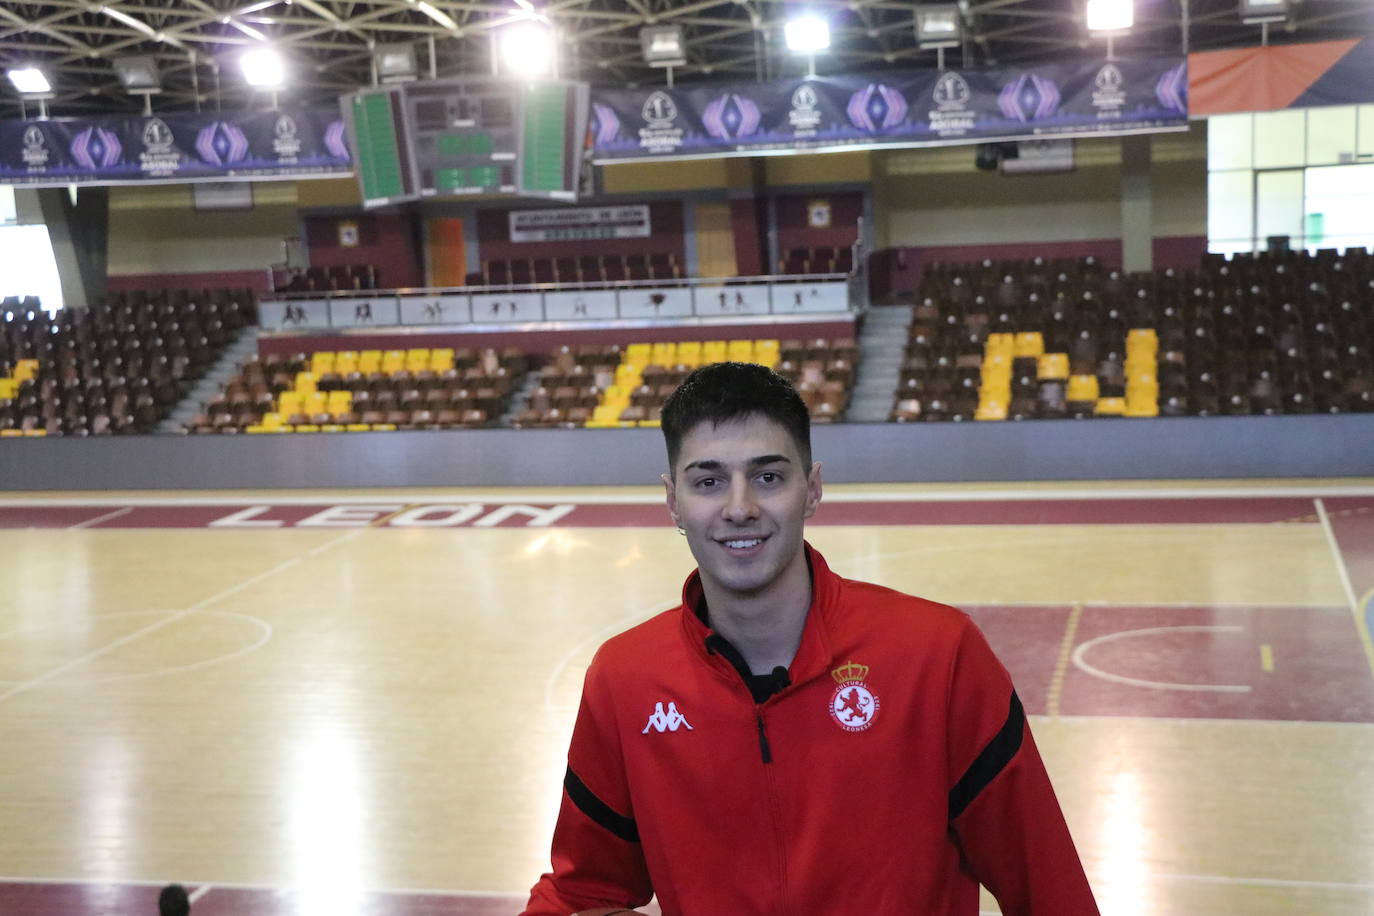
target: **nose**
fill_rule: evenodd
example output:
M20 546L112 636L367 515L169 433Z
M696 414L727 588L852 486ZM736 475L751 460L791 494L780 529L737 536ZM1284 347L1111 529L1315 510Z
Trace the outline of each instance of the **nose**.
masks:
M747 479L740 478L732 481L728 499L724 509L724 515L727 520L736 525L746 524L756 518L758 514L758 507Z

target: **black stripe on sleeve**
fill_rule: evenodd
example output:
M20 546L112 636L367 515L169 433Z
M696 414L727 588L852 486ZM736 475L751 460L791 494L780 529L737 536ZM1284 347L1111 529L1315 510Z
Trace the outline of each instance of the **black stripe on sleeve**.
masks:
M974 800L1002 771L1012 760L1022 744L1025 720L1024 711L1018 696L1013 690L1007 719L997 734L988 743L949 793L948 805L950 821L957 819Z
M607 805L590 790L569 766L566 773L564 787L573 803L589 818L619 838L628 842L639 843L639 834L634 820L619 814Z

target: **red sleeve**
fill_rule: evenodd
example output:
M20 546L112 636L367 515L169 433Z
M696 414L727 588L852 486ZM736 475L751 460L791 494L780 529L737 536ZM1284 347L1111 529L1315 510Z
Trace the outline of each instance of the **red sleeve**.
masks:
M969 624L963 633L951 673L948 721L951 786L949 794L949 820L970 872L994 894L1005 916L1096 916L1098 909L1011 679L975 625Z
M630 804L618 731L598 655L588 670L570 749L561 805L552 843L552 871L543 875L534 887L522 916L562 916L597 907L638 907L650 902L652 891Z

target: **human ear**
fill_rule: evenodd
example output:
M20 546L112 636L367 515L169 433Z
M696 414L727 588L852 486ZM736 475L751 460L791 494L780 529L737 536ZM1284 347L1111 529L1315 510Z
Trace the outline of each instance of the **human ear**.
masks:
M680 528L676 499L675 484L671 473L665 473L660 476L665 488L666 504L668 512L674 524Z
M811 518L821 502L823 489L822 480L822 463L813 461L811 469L807 476L807 502L804 518Z

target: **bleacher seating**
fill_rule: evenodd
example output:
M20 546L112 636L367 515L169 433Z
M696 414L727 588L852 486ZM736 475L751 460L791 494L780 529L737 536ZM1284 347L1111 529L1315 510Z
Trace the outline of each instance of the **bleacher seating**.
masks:
M489 259L483 262L482 269L467 276L468 285L490 285L494 286L579 283L598 284L628 281L671 280L683 277L683 272L675 254L666 252L624 254L586 255L580 257Z
M194 433L264 433L476 428L491 425L505 410L517 379L527 371L527 359L521 350L438 349L318 351L310 355L272 356L250 359L187 429Z
M200 291L119 293L91 307L62 309L50 316L35 301L9 297L0 306L0 436L33 435L102 435L150 432L182 396L189 382L201 376L241 328L255 320L251 290Z
M361 264L326 267L313 267L292 269L279 276L275 271L273 276L274 290L280 292L303 292L318 291L322 292L372 290L380 288L381 274L374 265Z
M779 261L777 273L790 275L803 274L850 273L853 269L853 252L851 247L818 246L807 248L790 248Z
M1374 329L1374 259L1360 248L1341 253L1329 248L1313 255L1290 251L1205 258L1199 270L1127 274L1106 268L1094 259L931 265L920 284L904 362L890 418L898 423L919 420L984 420L1108 416L1262 415L1374 410L1374 367L1369 340Z
M838 340L724 340L642 343L606 347L564 348L541 370L540 383L526 408L514 419L517 427L617 428L658 425L663 403L690 372L698 366L726 360L756 362L775 369L793 382L812 413L813 423L835 422L843 417L853 384L857 348L852 337Z

